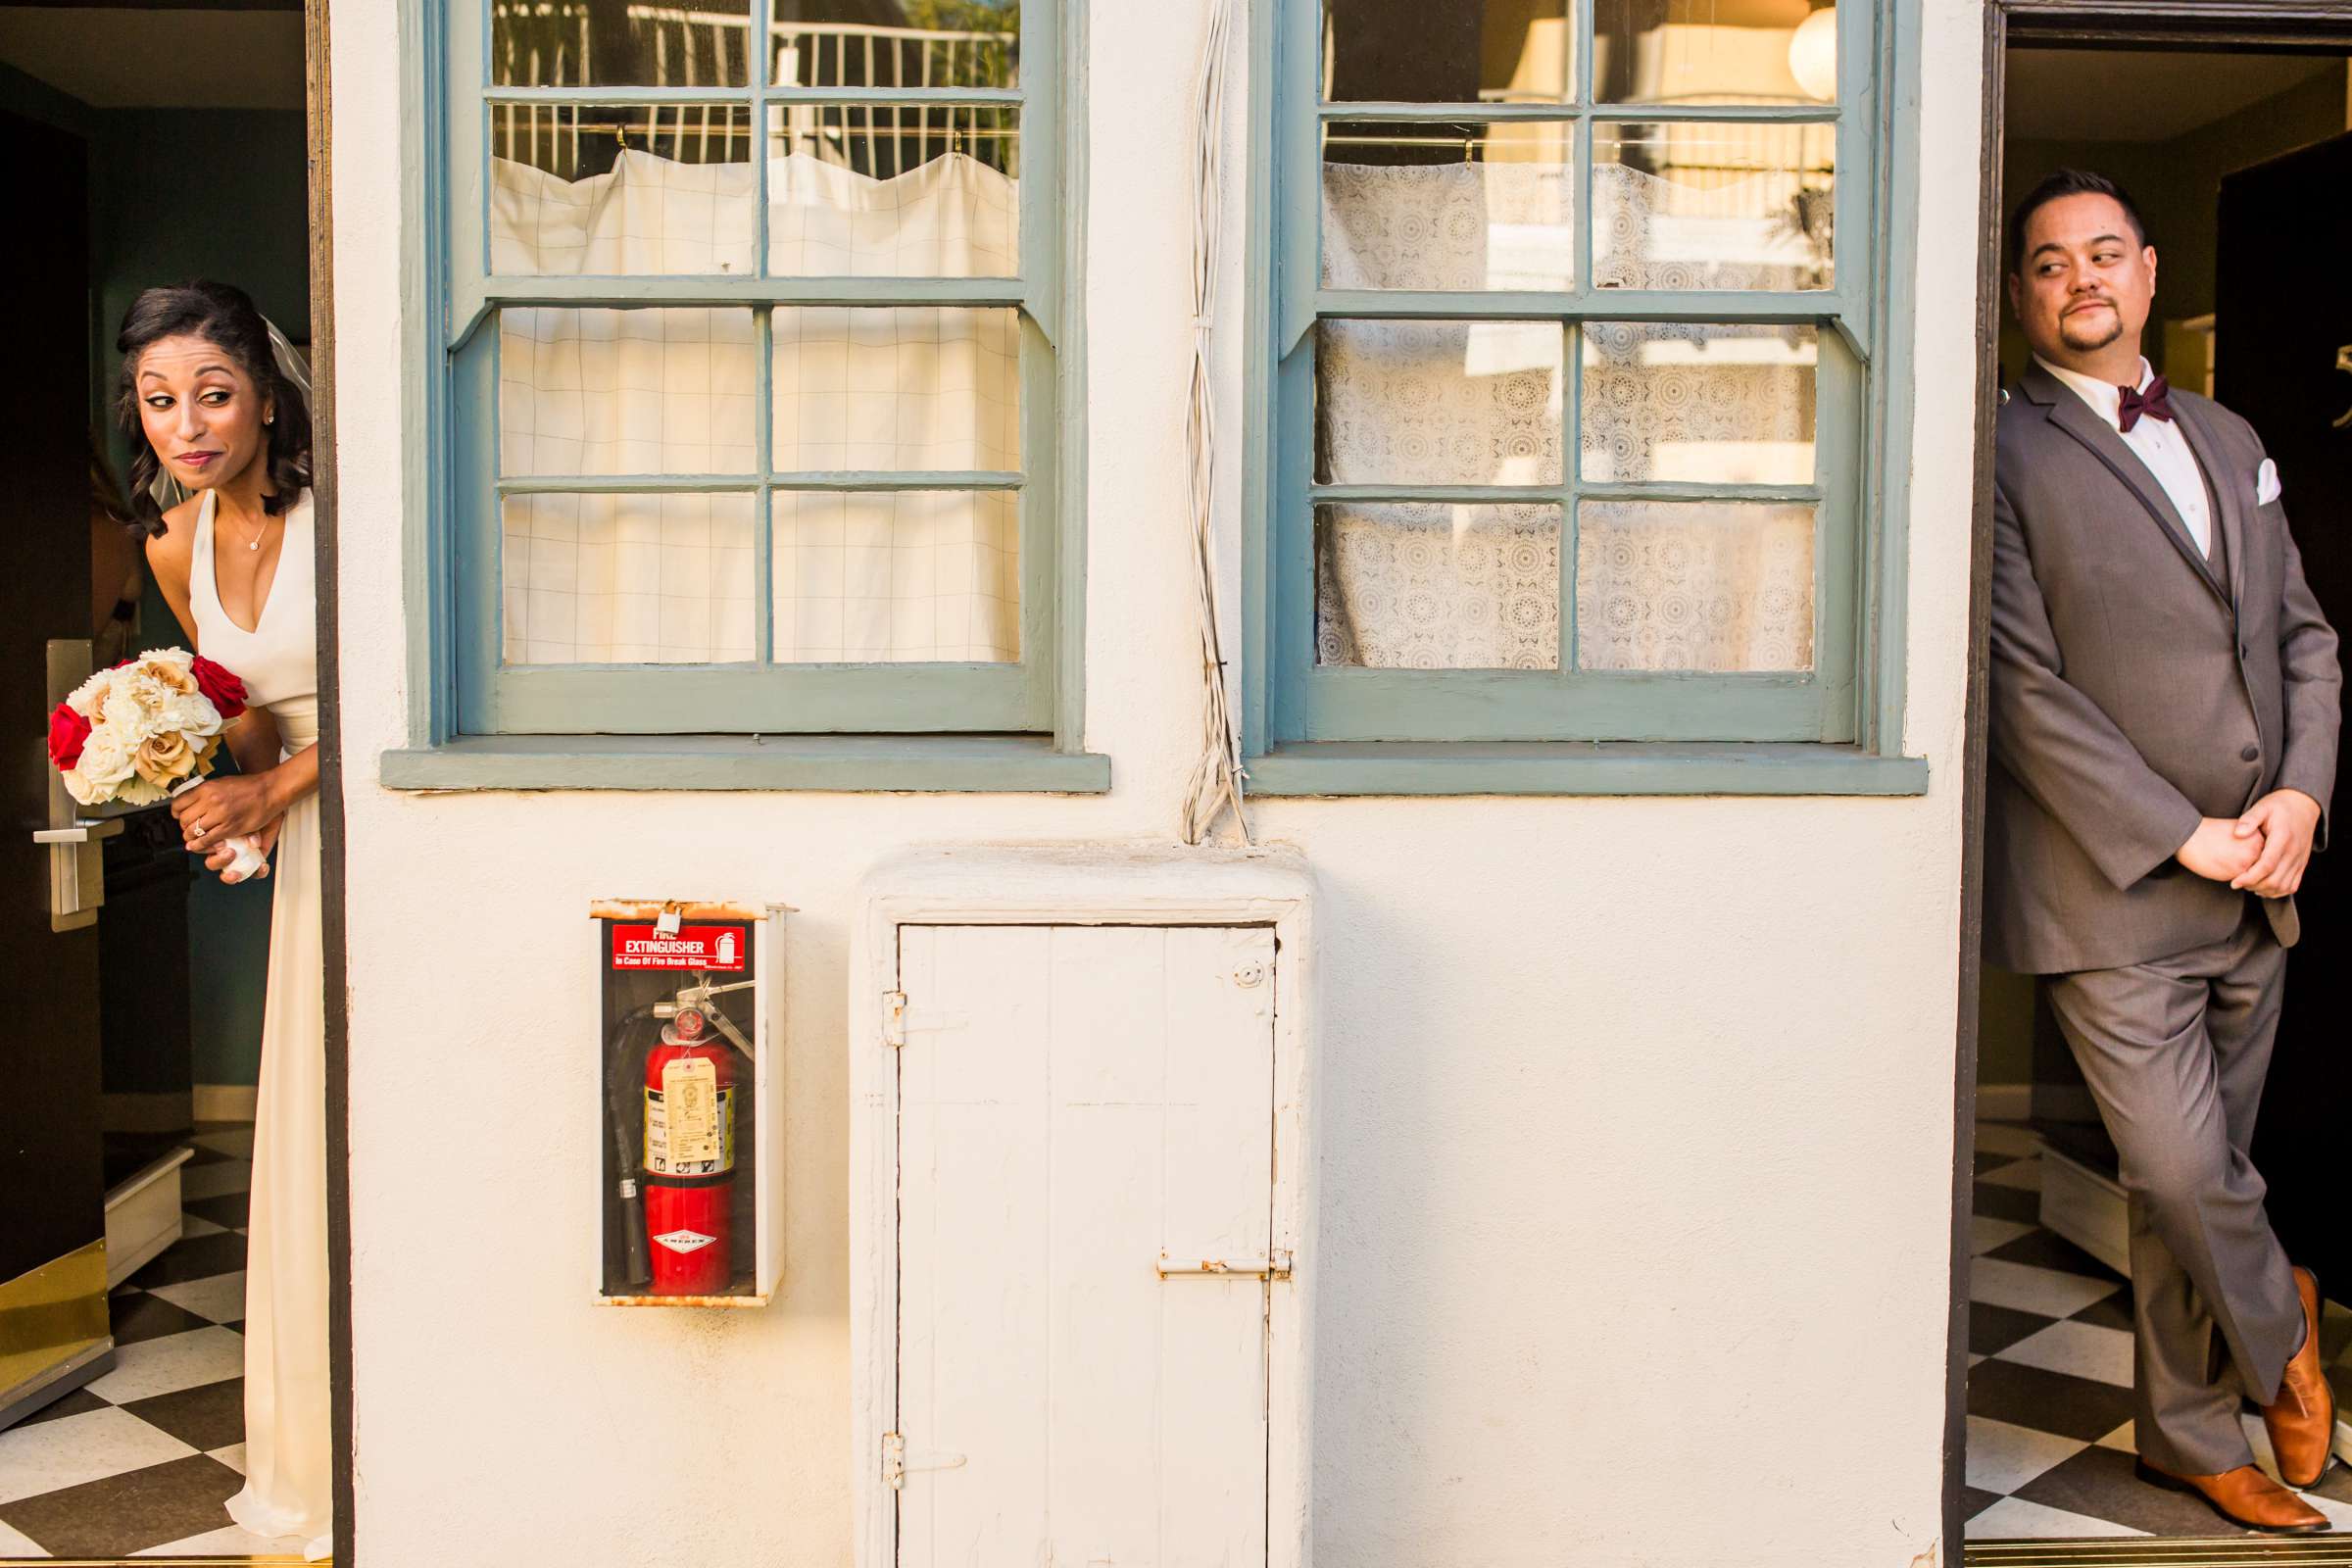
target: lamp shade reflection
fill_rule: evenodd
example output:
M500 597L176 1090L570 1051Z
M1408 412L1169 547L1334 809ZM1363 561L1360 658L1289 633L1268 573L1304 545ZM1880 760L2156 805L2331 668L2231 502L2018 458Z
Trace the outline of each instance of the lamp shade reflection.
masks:
M1812 12L1790 36L1788 51L1789 70L1800 87L1810 97L1827 103L1837 97L1837 10L1834 5Z

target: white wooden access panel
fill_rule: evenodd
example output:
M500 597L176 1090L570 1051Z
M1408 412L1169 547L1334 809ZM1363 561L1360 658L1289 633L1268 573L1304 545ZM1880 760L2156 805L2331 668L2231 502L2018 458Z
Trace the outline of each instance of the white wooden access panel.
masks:
M884 1025L897 1056L896 1406L884 1445L898 1568L1110 1564L1120 1568L1235 1568L1267 1562L1269 1294L1288 1289L1289 1256L1277 1250L1275 1209L1277 950L1273 925L898 925L899 990Z

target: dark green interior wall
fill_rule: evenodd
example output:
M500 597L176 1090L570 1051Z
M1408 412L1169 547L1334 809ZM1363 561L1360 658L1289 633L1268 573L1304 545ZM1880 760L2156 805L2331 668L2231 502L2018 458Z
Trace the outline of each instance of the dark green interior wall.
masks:
M2346 82L2342 73L2328 70L2276 96L2169 141L2151 143L2012 140L2004 148L2003 193L2010 207L2041 178L2063 167L2085 169L2118 179L2141 209L2159 257L2156 318L2163 321L2194 318L2213 312L2217 247L2216 220L2221 178L2230 172L2346 130ZM2010 379L2021 372L2029 354L2003 294L1999 359ZM2163 370L2161 332L2148 333L2147 358Z
M111 408L119 363L112 346L122 317L139 290L158 284L207 278L235 283L298 344L310 339L305 121L299 111L122 110L92 111L93 385L98 422L112 429ZM113 437L113 456L122 461L127 450L120 437Z
M93 198L93 380L101 402L93 419L110 432L112 393L119 365L112 347L122 317L137 292L151 285L205 277L238 284L298 344L310 340L305 121L296 111L91 110ZM201 875L191 885L189 914L194 1082L247 1086L257 1082L272 884L267 879L230 888ZM184 636L151 581L141 612L141 640L152 647L181 644ZM116 434L109 441L119 472L124 471L127 445Z

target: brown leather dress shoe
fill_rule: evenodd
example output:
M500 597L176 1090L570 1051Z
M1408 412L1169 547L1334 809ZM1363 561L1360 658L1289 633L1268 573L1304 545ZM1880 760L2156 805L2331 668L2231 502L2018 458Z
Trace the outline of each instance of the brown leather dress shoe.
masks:
M2304 1313L2306 1332L2302 1346L2286 1363L2276 1398L2262 1410L2281 1479L2294 1488L2317 1486L2329 1464L2335 1421L2335 1400L2321 1363L2320 1339L2321 1298L2316 1278L2310 1271L2297 1266L2292 1274Z
M2218 1475L2174 1476L2141 1459L2135 1462L2135 1472L2142 1480L2165 1489L2198 1494L2223 1517L2243 1528L2277 1534L2307 1534L2328 1530L2328 1518L2249 1463Z

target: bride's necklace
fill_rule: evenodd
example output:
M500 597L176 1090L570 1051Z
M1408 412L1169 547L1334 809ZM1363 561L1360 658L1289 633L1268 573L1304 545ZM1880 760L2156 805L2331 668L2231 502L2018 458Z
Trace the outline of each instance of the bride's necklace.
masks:
M267 533L271 519L266 512L252 538L244 547L250 552L257 552L260 544Z

